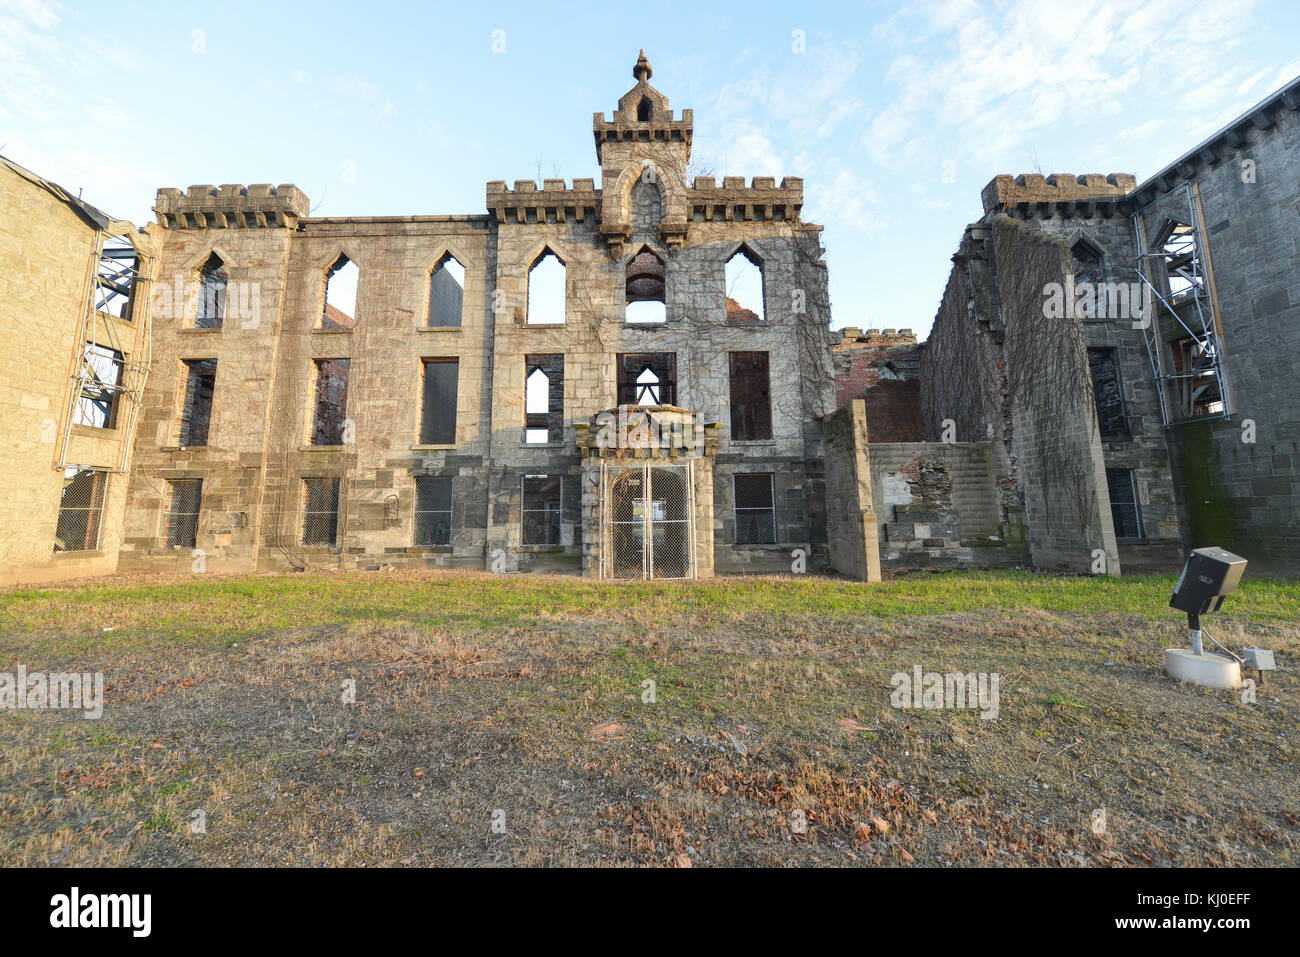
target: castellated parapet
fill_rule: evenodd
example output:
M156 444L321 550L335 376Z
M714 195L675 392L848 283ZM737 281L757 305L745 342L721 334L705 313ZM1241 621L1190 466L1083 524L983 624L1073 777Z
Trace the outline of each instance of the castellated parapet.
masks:
M308 197L293 184L254 184L246 186L238 184L224 184L218 188L210 185L192 185L185 191L173 188L158 189L154 211L160 225L174 229L296 227L299 220L309 215L310 205Z
M1137 188L1137 180L1133 174L1113 173L1108 175L1094 174L1079 175L1069 174L1055 174L1044 176L1040 174L998 175L981 191L984 213L1024 204L1049 204L1123 197Z

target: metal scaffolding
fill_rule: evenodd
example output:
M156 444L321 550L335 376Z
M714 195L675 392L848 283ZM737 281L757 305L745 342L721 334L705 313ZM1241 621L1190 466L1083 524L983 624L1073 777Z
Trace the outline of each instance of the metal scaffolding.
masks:
M1192 182L1184 183L1135 211L1131 216L1137 252L1136 270L1145 294L1142 330L1159 399L1163 427L1191 420L1231 417L1231 410L1223 371L1220 327L1197 198ZM1166 214L1153 244L1149 244L1144 212L1180 192L1184 194L1187 212L1185 221ZM1181 328L1187 335L1178 339L1185 347L1166 358L1163 328L1172 321L1174 330Z
M151 360L151 325L149 287L153 261L136 238L138 233L131 224L114 222L106 229L96 231L85 304L78 324L71 386L55 468L62 471L91 465L67 461L74 426L83 410L92 419L102 414L103 427L117 430L121 445L113 473L125 473Z

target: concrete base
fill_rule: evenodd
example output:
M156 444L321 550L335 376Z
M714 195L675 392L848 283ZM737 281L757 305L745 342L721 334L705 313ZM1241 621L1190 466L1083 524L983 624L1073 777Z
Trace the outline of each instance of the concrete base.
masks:
M1217 689L1237 689L1241 683L1240 664L1227 656L1211 653L1194 654L1191 650L1183 648L1166 649L1166 671L1171 678Z

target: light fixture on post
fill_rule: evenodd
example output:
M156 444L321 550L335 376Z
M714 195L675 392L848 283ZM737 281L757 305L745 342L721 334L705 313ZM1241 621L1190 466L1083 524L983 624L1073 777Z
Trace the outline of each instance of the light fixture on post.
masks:
M1200 616L1220 609L1225 596L1236 590L1247 563L1246 559L1217 547L1194 549L1188 558L1170 601L1170 606L1187 613L1192 648L1172 648L1166 650L1166 667L1169 677L1213 688L1236 689L1241 683L1241 659L1218 643L1202 626ZM1203 651L1202 637L1207 638L1228 654L1222 655Z

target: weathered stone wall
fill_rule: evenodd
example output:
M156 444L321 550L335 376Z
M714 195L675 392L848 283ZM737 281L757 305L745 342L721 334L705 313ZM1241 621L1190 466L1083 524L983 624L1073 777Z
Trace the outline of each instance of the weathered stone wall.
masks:
M1220 319L1226 380L1232 417L1173 427L1170 432L1181 500L1185 503L1190 546L1219 545L1245 556L1258 566L1294 573L1300 570L1300 383L1300 175L1300 84L1266 110L1231 130L1214 149L1178 171L1175 181L1192 176ZM1150 235L1168 217L1187 219L1187 199L1180 189L1142 212ZM1254 442L1242 441L1251 434L1246 420L1253 424Z
M865 403L860 398L838 409L825 419L825 440L827 527L829 542L829 562L833 569L846 576L867 581L880 581L880 562L876 513L873 506L871 465L866 420Z
M126 475L108 474L97 550L54 552L56 533L65 479L57 464L65 432L69 433L67 464L109 470L118 469L126 436L129 400L121 400L116 428L99 429L70 423L73 376L80 353L79 330L88 292L97 226L33 178L0 161L0 349L0 490L0 584L45 581L113 572L117 565L126 493ZM136 331L132 324L105 316L100 322L101 344L122 346L127 362L135 360ZM115 326L115 338L108 336L105 324Z
M871 443L871 474L879 527L881 565L899 567L1013 566L1028 561L1018 509L1003 509L992 469L990 442Z
M920 348L911 329L866 330L850 327L842 330L843 338L833 345L836 385L836 406L841 407L856 397L866 401L867 420L873 442L902 442L922 440L924 433L920 393Z
M1034 563L1040 567L1086 573L1096 570L1118 575L1119 568L1082 322L1073 317L1055 318L1045 315L1043 290L1052 282L1063 284L1074 272L1069 250L1063 242L1003 215L992 222L994 250L998 267L999 295L1005 327L1004 348L1008 405L1011 411L1019 486L1023 495L1029 547ZM1096 566L1096 549L1105 558L1104 569Z

